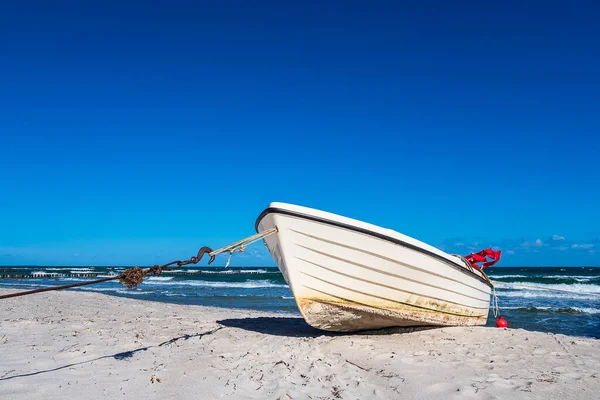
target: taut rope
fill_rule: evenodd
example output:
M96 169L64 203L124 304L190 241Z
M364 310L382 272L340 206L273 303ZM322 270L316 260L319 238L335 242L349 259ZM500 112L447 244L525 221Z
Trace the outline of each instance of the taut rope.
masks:
M246 248L248 246L269 236L273 234L277 233L277 228L273 228L256 234L224 247L210 253L209 254L213 259L215 255L220 254L226 252L230 252L225 268L229 266L232 255L236 252L243 252Z
M225 267L229 265L231 257L235 252L243 252L247 246L265 238L277 232L277 228L273 228L249 237L214 251L208 247L203 247L198 251L197 255L183 261L179 260L173 261L162 265L158 265L145 269L138 267L128 269L118 275L91 281L76 283L67 285L44 288L3 295L0 295L0 299L4 299L49 291L59 290L111 281L119 279L120 283L130 288L136 287L143 282L144 278L150 275L159 276L165 271L173 270L189 264L197 264L202 258L204 254L208 254L210 257L208 264L211 264L214 260L216 255L226 252L230 253L227 263Z

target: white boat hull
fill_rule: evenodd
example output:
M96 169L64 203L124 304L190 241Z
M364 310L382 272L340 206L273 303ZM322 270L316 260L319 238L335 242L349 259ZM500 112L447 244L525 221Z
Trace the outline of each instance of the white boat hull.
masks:
M397 232L359 221L308 208L281 203L272 203L257 219L256 229L258 233L275 227L279 232L264 239L266 245L291 289L298 307L307 323L316 328L331 331L353 331L396 326L453 325L484 325L487 320L490 302L491 285L479 271L471 269L459 258Z

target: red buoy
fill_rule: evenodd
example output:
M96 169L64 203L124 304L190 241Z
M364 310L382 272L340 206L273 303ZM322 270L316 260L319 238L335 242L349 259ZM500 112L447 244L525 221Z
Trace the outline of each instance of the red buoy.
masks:
M508 322L501 316L499 316L496 323L496 327L501 328L507 328L508 326Z

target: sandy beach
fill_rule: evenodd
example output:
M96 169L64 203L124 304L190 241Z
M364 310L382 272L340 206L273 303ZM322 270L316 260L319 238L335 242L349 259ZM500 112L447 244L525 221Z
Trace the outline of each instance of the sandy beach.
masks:
M301 318L287 315L142 301L86 292L63 291L46 293L2 301L0 317L0 397L8 399L106 398L143 399L224 398L288 399L443 398L525 398L556 399L563 398L594 399L600 389L600 340L512 329L474 328L395 329L354 334L332 334L312 329Z

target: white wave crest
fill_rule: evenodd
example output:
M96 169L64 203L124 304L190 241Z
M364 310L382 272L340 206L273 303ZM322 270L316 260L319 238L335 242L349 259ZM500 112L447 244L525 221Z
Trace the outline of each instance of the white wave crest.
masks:
M131 290L127 289L113 288L108 288L80 287L76 287L71 289L84 291L101 292L106 292L123 294L134 295L138 295L151 294L154 292L133 289Z
M118 289L114 288L102 288L87 286L83 286L85 287L75 287L70 289L75 290L88 291L101 292L114 292Z
M506 278L525 278L528 276L522 275L489 275L490 278L501 278L499 279Z
M149 291L135 290L119 289L114 292L121 294L134 295L140 295L151 294L154 292Z
M14 287L18 288L39 287L47 287L50 285L44 284L38 284L30 283L29 280L25 281L12 280L9 282L2 282L1 288L7 287L9 288Z
M259 274L268 273L268 271L264 269L255 269L253 270L247 269L243 270L215 270L217 271L209 270L205 270L197 271L203 274Z
M515 291L498 291L497 294L500 299L504 297L534 298L556 298L565 299L588 300L598 300L598 296L593 295L584 293L569 293L550 291L530 291L519 290Z
M600 285L579 283L575 284L548 284L524 282L513 282L499 283L498 281L498 288L509 288L515 290L519 289L520 290L534 291L551 290L564 291L576 294L600 294Z
M596 308L586 307L571 307L573 310L584 313L591 314L600 314L600 309Z
M162 276L158 277L157 276L153 276L148 278L148 281L169 281L174 279L174 277L166 277Z
M579 275L551 275L547 276L543 276L543 278L560 279L566 279L583 280L587 281L591 280L595 280L600 278L600 276Z
M180 286L206 287L219 288L245 288L250 289L254 288L287 287L287 285L279 284L274 284L267 280L255 280L257 281L235 282L221 282L217 281L213 282L209 281L177 281L173 282L155 281L144 282L145 285L157 285Z
M81 277L83 278L66 277L62 277L61 276L60 281L66 281L83 282L88 280L88 279Z

